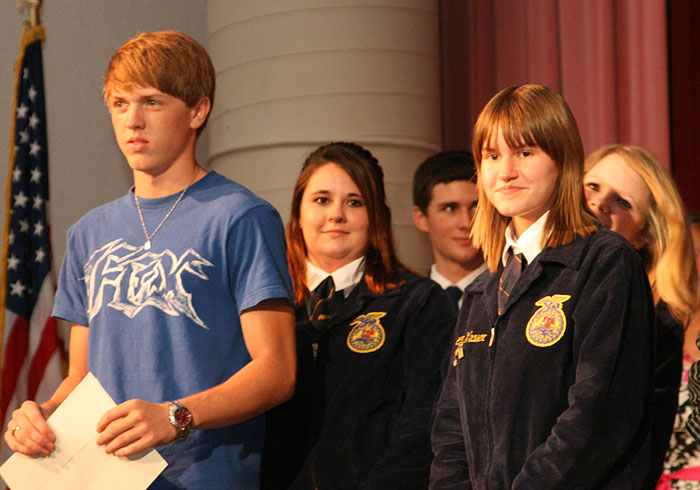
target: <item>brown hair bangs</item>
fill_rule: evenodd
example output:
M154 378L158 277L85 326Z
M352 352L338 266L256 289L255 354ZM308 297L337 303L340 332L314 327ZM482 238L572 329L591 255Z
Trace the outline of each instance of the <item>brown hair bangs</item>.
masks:
M597 230L592 217L586 210L582 181L583 173L583 147L574 117L561 95L546 87L539 85L520 85L507 88L499 92L488 102L477 119L472 140L472 149L476 162L477 174L480 175L483 152L491 143L496 131L500 128L506 143L511 147L536 146L543 150L559 167L560 173L554 202L546 222L542 246L560 246L569 243L579 235L583 236ZM479 177L477 184L479 191L479 199L472 229L472 236L475 246L481 247L490 270L495 272L505 244L505 230L511 219L500 214L488 200Z
M167 30L139 34L126 42L113 55L107 68L103 90L103 96L106 102L114 90L129 90L136 86L150 87L183 100L188 107L194 107L203 97L207 97L213 108L215 89L215 71L208 53L199 43L189 36L180 32ZM198 135L206 125L206 121L198 130Z

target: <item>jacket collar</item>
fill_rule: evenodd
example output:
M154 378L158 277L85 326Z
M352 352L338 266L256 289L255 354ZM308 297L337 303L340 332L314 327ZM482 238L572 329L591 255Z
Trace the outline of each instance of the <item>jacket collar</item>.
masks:
M390 298L400 295L403 289L402 285L379 294L371 292L367 285L363 275L358 284L354 287L330 322L329 328L333 328L337 324L342 323L359 313L369 301L379 297ZM308 319L305 307L297 307L296 312L296 319L297 323L307 323ZM404 281L407 278L400 275Z
M577 237L569 244L557 247L547 247L537 256L533 262L526 267L519 279L516 287L512 292L512 297L508 302L501 316L505 316L510 308L530 287L542 274L544 263L558 263L569 269L577 270L581 265L585 255L585 249L589 246L591 238L596 234L594 233L584 237ZM467 288L466 294L482 295L483 308L488 314L491 324L495 324L498 319L497 306L496 302L487 299L497 297L498 281L504 265L499 262L498 270L494 273L481 276ZM596 233L613 233L608 230L604 229Z
M342 291L346 299L350 293L361 280L364 275L364 257L361 257L341 267L332 273L329 273L320 268L315 266L307 259L306 263L307 271L307 286L309 291L313 291L324 280L331 275L337 291Z
M501 261L504 267L509 254L508 252L511 248L514 254L522 253L527 261L528 264L533 262L537 256L541 253L542 249L541 245L545 231L545 225L550 211L547 211L518 237L516 235L514 226L512 220L505 230L505 239L506 243L502 255Z

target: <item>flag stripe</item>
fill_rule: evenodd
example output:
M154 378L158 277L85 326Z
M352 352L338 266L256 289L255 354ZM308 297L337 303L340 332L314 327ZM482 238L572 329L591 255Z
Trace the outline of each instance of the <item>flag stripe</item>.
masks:
M0 332L2 336L0 387L0 420L3 429L9 425L12 413L24 400L50 396L62 379L63 371L60 360L64 355L63 345L58 334L57 321L51 317L56 286L53 275L48 215L49 190L47 141L41 44L44 38L44 27L25 25L18 59L15 64L15 95L13 100L12 139L10 143L10 163L6 192L6 225L2 258L3 282L0 286ZM4 439L0 443L0 463L11 454Z
M7 347L5 351L2 374L2 398L0 404L0 412L3 422L3 429L8 420L6 416L12 395L14 394L21 370L27 356L29 340L29 324L24 318L17 316L12 325L8 338Z
M28 399L35 399L40 384L44 376L45 370L59 345L57 322L54 318L49 317L42 331L41 341L33 356L30 366L28 384Z

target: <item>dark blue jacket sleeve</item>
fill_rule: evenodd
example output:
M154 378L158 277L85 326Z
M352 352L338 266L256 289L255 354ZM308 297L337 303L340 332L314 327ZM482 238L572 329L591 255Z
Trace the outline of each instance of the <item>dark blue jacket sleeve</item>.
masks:
M448 348L450 336L455 322L454 312L444 291L432 280L429 287L423 289L423 294L416 298L407 297L406 308L410 309L409 322L405 331L405 355L403 361L403 369L405 374L404 399L389 438L389 446L381 459L372 469L367 480L360 485L361 489L426 489L432 454L430 448L430 423L434 404L441 384L441 367Z
M471 489L465 447L464 429L461 420L461 412L458 402L459 391L456 380L456 371L450 359L450 365L436 407L432 433L432 448L434 455L430 475L430 489ZM453 353L449 352L450 358Z
M654 489L662 472L664 460L678 409L678 394L682 372L684 332L682 325L675 320L667 307L663 304L659 304L656 309L656 354L653 378L651 448L649 470L645 481L644 488Z

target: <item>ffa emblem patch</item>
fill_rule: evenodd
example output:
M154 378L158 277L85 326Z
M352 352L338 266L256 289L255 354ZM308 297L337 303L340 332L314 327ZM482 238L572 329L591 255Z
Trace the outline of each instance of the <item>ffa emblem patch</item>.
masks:
M372 312L359 316L349 325L354 326L347 337L347 345L352 352L361 353L371 353L381 348L385 341L385 331L380 322L379 319L387 315L385 312Z
M563 336L566 329L566 317L563 311L562 303L570 299L569 295L554 294L554 295L545 297L537 301L535 305L540 307L533 315L527 323L526 332L527 340L533 345L539 347L547 347L552 345L559 341Z

